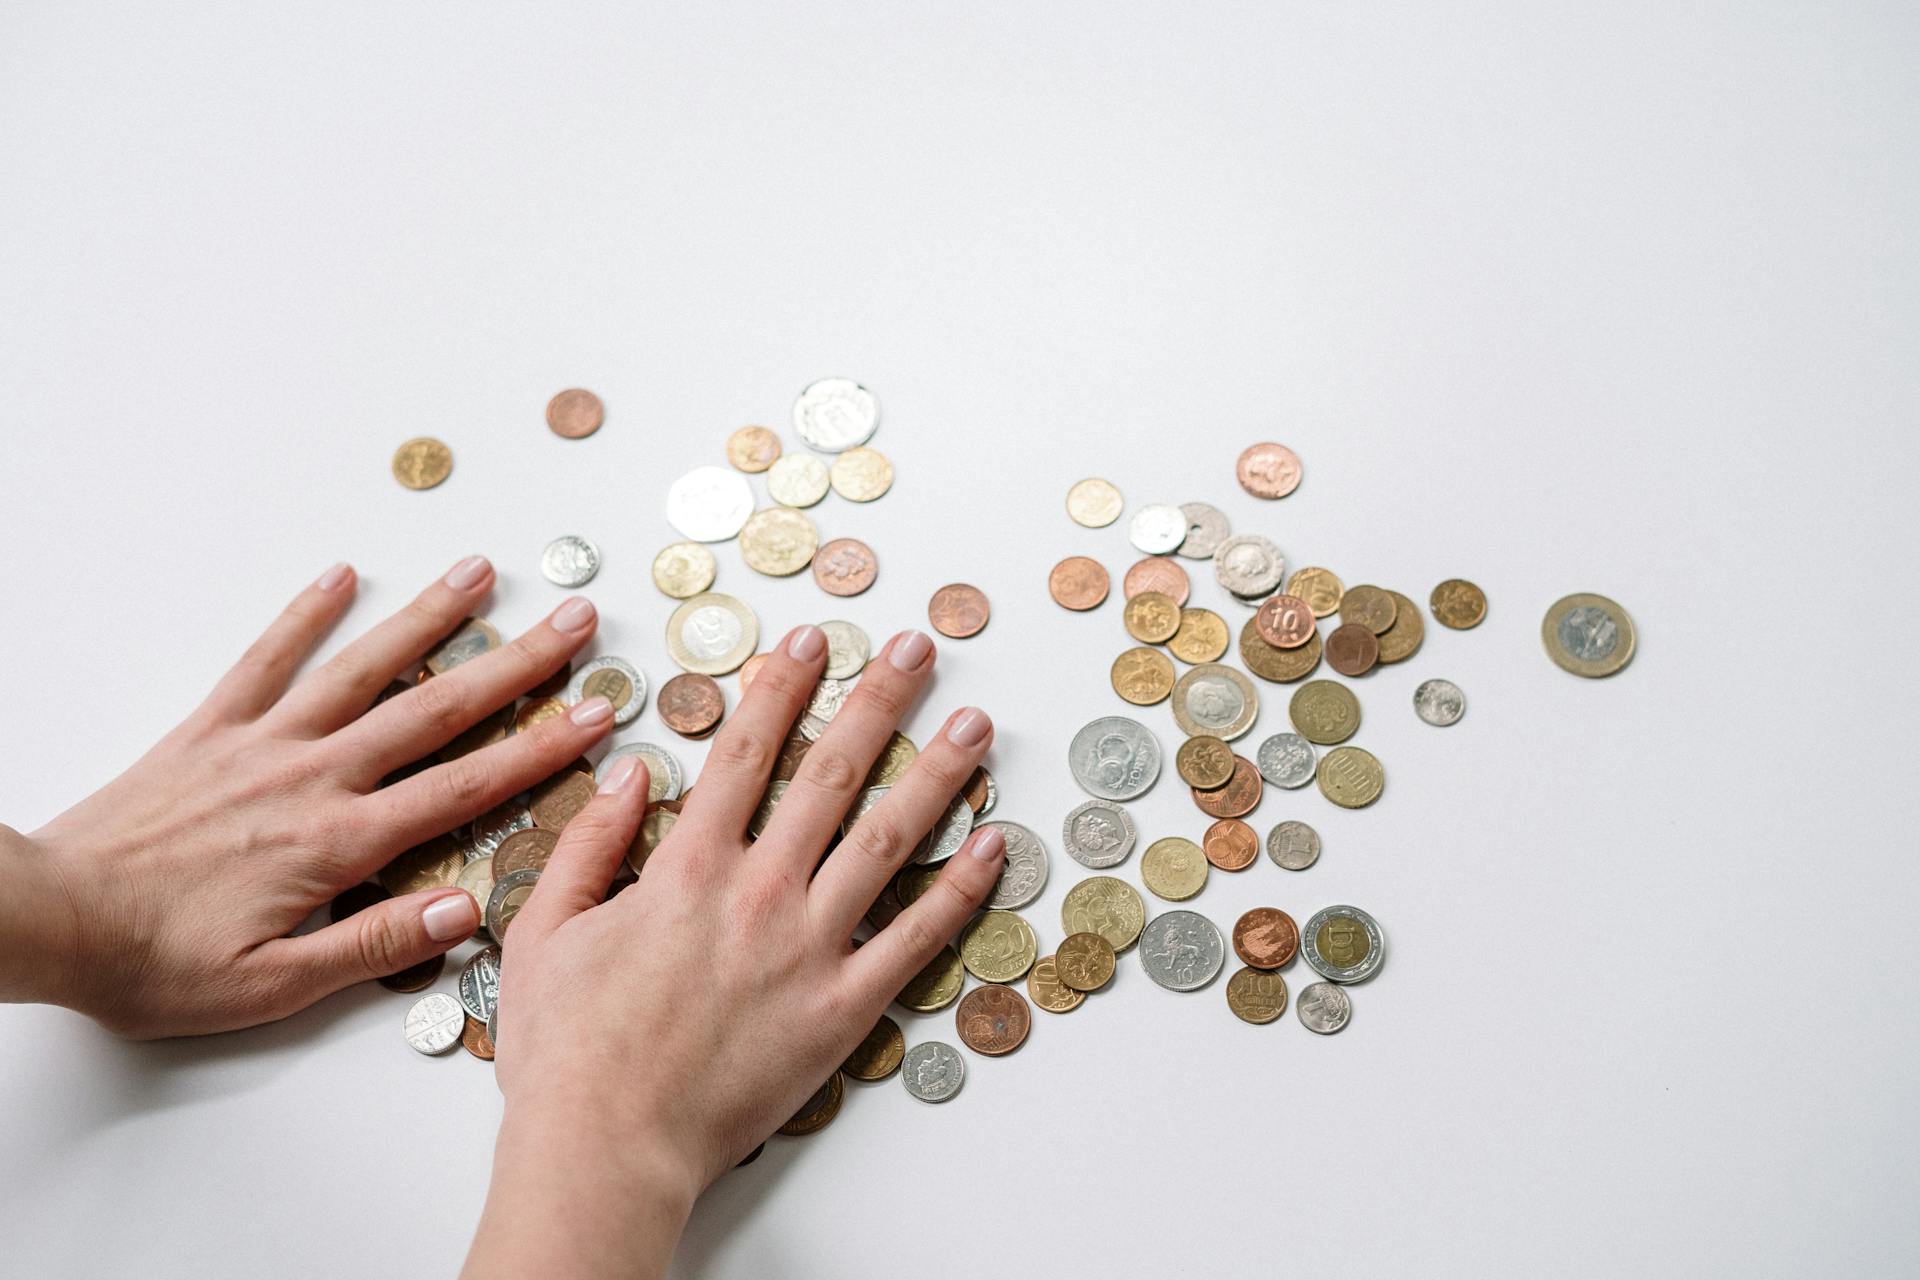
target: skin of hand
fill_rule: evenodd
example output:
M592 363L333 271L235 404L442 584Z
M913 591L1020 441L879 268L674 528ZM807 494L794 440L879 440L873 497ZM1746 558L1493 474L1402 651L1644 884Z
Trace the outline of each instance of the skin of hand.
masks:
M215 1032L282 1018L349 984L400 971L470 938L479 923L473 898L457 888L426 891L389 900L305 935L290 936L313 911L408 848L455 827L553 774L609 731L613 708L594 698L527 731L381 787L383 777L428 755L562 666L593 634L598 618L587 600L570 598L534 628L498 649L375 705L376 697L475 611L495 580L489 563L472 555L406 606L295 683L296 670L352 602L356 575L344 563L329 570L295 599L194 712L126 772L30 836L0 827L0 871L10 888L0 899L0 999L62 1003L133 1039Z
M823 673L827 644L819 628L792 631L767 661L717 740L681 815L633 885L605 900L608 885L643 816L647 786L644 766L611 772L590 804L569 825L503 946L496 1071L506 1104L486 1209L466 1266L468 1279L542 1273L572 1276L662 1276L695 1196L791 1116L872 1028L891 999L961 927L997 882L1005 841L994 829L976 830L923 896L857 949L850 940L864 913L985 755L993 732L986 714L971 707L954 713L900 781L822 858L878 754L934 667L934 645L919 631L894 636L802 763L765 831L756 841L745 834L783 741Z

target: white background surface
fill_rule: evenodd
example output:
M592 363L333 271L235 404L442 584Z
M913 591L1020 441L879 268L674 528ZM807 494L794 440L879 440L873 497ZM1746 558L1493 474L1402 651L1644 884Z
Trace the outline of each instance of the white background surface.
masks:
M916 737L965 700L996 713L1003 810L1054 846L1053 883L1028 914L1050 950L1076 866L1058 848L1071 727L1119 707L1105 673L1124 640L1116 604L1071 616L1046 599L1046 568L1071 552L1128 565L1123 529L1079 530L1061 508L1070 481L1103 473L1137 503L1210 499L1288 554L1415 597L1456 573L1488 589L1491 618L1357 684L1387 795L1352 815L1309 792L1268 794L1253 822L1306 817L1326 838L1317 868L1218 874L1193 905L1226 927L1248 905L1364 904L1384 923L1390 958L1338 1038L1235 1022L1221 988L1173 997L1124 957L1117 986L971 1074L954 1105L920 1107L896 1083L858 1088L822 1137L781 1141L701 1202L679 1262L686 1276L1301 1274L1909 1274L1920 1264L1912 965L1915 372L1916 18L1907 5L1495 5L402 5L9 6L0 24L1 819L29 831L124 765L188 708L293 589L344 556L367 584L339 644L472 549L500 564L494 620L519 628L559 597L537 574L539 548L566 530L601 542L602 645L664 680L664 601L647 580L667 484L748 421L780 427L805 380L847 372L877 390L896 488L872 508L828 499L817 522L878 549L880 585L852 602L751 574L725 546L718 585L751 601L766 632L842 615L884 638L952 578L980 583L996 612L980 639L947 643ZM23 1276L451 1274L482 1202L498 1096L485 1066L416 1057L399 1036L406 998L372 988L267 1029L190 1043L122 1046L59 1010L0 1010L0 1177L10 1269ZM1615 595L1636 617L1641 653L1621 677L1585 683L1549 665L1536 634L1546 604L1574 589ZM1234 455L1262 437L1294 445L1307 479L1285 503L1260 505L1233 486ZM417 495L387 477L393 446L425 432L456 450L452 481ZM580 444L547 433L543 403L565 385L596 388L610 421ZM1470 712L1446 732L1414 719L1410 690L1432 674L1463 685ZM1205 825L1166 779L1134 809L1144 840ZM1266 686L1251 744L1285 726L1285 689ZM698 763L649 713L622 740L659 739ZM939 1016L906 1021L910 1040L953 1033ZM1242 617L1203 573L1195 600ZM1174 746L1166 708L1141 716Z

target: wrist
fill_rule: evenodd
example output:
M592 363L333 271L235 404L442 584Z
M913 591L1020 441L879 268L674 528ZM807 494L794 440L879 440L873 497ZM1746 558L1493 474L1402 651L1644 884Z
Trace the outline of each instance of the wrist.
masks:
M39 1002L75 1006L80 968L81 914L69 875L50 845L0 825L0 881L7 889L0 897L0 1002Z

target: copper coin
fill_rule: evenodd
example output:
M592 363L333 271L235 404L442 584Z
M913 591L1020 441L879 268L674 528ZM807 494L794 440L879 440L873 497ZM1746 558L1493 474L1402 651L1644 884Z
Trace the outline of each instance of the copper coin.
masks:
M1259 852L1260 840L1254 828L1236 818L1224 818L1213 823L1203 835L1202 848L1207 860L1217 868L1228 871L1243 870L1254 862Z
M977 816L985 807L993 792L993 781L983 766L976 766L959 793Z
M1110 582L1108 572L1099 562L1085 556L1073 556L1060 561L1049 574L1048 589L1055 602L1070 610L1083 611L1096 607L1108 597Z
M1263 442L1248 447L1240 456L1236 465L1236 476L1243 489L1255 497L1266 499L1279 499L1293 492L1301 480L1301 465L1297 456L1291 449L1277 443Z
M1223 739L1209 735L1197 735L1186 740L1176 752L1176 770L1183 781L1198 790L1212 790L1224 786L1231 780L1237 758Z
M383 976L378 979L381 986L400 993L414 993L424 990L435 982L444 969L446 957L442 954L433 956L422 962L393 974Z
M1316 633L1317 621L1309 605L1297 597L1279 593L1262 602L1254 617L1254 624L1261 637L1274 647L1282 649L1295 649L1305 644Z
M555 696L545 696L523 703L515 714L513 722L513 734L525 733L539 723L565 714L568 708Z
M494 1045L488 1034L485 1024L468 1015L461 1036L461 1042L464 1049L476 1058L485 1061L492 1061L496 1055Z
M845 597L861 594L873 585L877 576L877 557L866 543L851 538L836 538L817 548L810 569L817 585L830 594Z
M1374 667L1380 656L1379 638L1367 627L1359 623L1347 623L1335 629L1328 637L1325 646L1325 656L1328 663L1339 673L1351 677L1363 675Z
M535 825L553 832L560 832L592 799L596 788L590 767L586 772L565 769L536 786L531 793L529 805Z
M771 653L759 653L748 658L742 665L738 673L738 677L741 693L745 693L762 666L772 657Z
M1189 597L1191 586L1189 577L1183 568L1173 560L1162 557L1148 557L1134 564L1123 577L1123 594L1128 600L1145 592L1157 592L1170 598L1176 606L1184 605Z
M781 444L776 434L765 426L749 425L738 429L730 435L726 445L726 451L730 465L743 472L758 473L767 471L782 453Z
M1285 911L1269 907L1256 907L1243 914L1233 927L1232 938L1234 949L1244 963L1253 968L1271 970L1282 968L1293 959L1299 944L1299 931L1294 921Z
M790 1136L808 1136L825 1128L838 1115L844 1096L844 1084L842 1075L837 1069L818 1090L814 1092L794 1115L778 1129L779 1133Z
M1378 636L1391 628L1397 616L1397 606L1394 594L1375 586L1364 584L1345 589L1338 610L1343 623L1355 623L1364 626Z
M1083 931L1071 934L1063 941L1055 957L1056 973L1061 984L1073 990L1085 993L1101 989L1113 977L1116 966L1116 955L1112 944L1101 934Z
M1235 755L1233 773L1225 785L1211 790L1191 789L1195 804L1205 813L1214 818L1240 818L1253 811L1259 803L1262 793L1262 781L1257 769L1252 762Z
M600 428L604 420L604 407L599 397L590 391L576 388L565 390L555 395L547 406L546 415L548 425L554 433L565 438L576 439L591 435Z
M337 923L360 911L389 899L394 895L380 885L368 881L350 887L333 898L329 908L330 922Z
M1446 580L1436 586L1430 596L1430 607L1436 619L1451 629L1470 629L1483 620L1487 611L1487 599L1481 588L1469 581L1455 578Z
M956 1024L959 1036L968 1047L984 1055L997 1056L1011 1052L1023 1043L1030 1030L1031 1015L1025 998L1011 988L1001 984L987 984L972 991L961 1000L956 1012Z
M862 1081L876 1081L888 1078L901 1064L906 1046L902 1029L890 1017L882 1015L874 1027L848 1057L841 1069L845 1074Z
M988 622L991 611L986 596L976 587L961 582L944 586L935 592L928 607L931 624L939 633L952 638L966 638L978 634Z
M671 730L685 737L698 738L712 731L724 715L725 701L721 689L711 677L695 673L683 673L668 680L657 693L657 709L661 719Z
M494 856L493 866L496 882L515 871L528 869L543 870L557 844L558 836L554 831L538 827L512 832L499 845Z

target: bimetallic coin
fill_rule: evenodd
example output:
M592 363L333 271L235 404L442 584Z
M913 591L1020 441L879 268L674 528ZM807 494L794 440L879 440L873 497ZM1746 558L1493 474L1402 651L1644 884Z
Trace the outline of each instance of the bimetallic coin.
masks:
M1278 548L1272 541L1260 535L1246 534L1228 538L1219 544L1212 557L1217 581L1232 594L1243 599L1257 599L1271 595L1279 586L1284 575L1285 561Z
M888 1016L882 1015L873 1028L849 1056L840 1070L855 1079L872 1082L885 1079L900 1067L905 1051L904 1035L898 1024Z
M657 554L652 564L652 578L657 588L671 598L686 599L706 591L715 580L717 564L712 552L697 542L679 542L666 547Z
M1172 638L1179 630L1181 623L1181 609L1171 597L1157 591L1144 591L1129 598L1123 610L1123 625L1130 636L1144 644L1161 644Z
M1443 581L1434 588L1430 596L1430 608L1437 621L1452 629L1465 630L1478 625L1486 616L1487 600L1483 591L1475 584L1466 580L1454 578Z
M829 467L829 484L837 494L851 501L864 503L876 500L890 489L894 476L892 465L884 455L870 448L855 447L842 452Z
M1109 876L1094 876L1081 881L1068 891L1063 902L1061 914L1063 928L1067 934L1090 932L1100 934L1117 952L1126 950L1137 940L1145 923L1145 904L1139 893L1123 880Z
M864 669L871 656L871 642L866 632L855 624L841 620L829 620L819 624L828 642L828 659L824 674L829 678L849 681Z
M1255 760L1257 768L1266 782L1287 789L1297 789L1312 780L1316 770L1316 758L1311 742L1296 733L1277 733L1265 739L1257 749Z
M568 684L563 700L569 705L576 705L592 697L605 697L612 704L614 725L619 726L630 724L646 705L647 680L633 665L620 657L605 655L591 660L577 668Z
M513 919L532 893L541 873L536 869L524 869L515 871L497 878L486 908L485 921L488 932L497 943L503 943Z
M1167 644L1174 656L1189 664L1214 663L1225 653L1229 642L1229 633L1224 620L1217 613L1203 608L1187 607L1180 610L1180 626Z
M965 969L983 982L1002 983L1014 981L1024 976L1038 956L1037 940L1032 929L1023 918L1009 911L988 910L973 919L962 930L959 939L959 951Z
M1204 813L1215 818L1240 818L1253 811L1259 803L1263 790L1262 778L1252 762L1236 755L1234 759L1234 770L1227 783L1220 787L1206 790L1191 788L1190 793L1197 807Z
M1465 714L1464 694L1454 682L1442 679L1428 679L1416 688L1413 698L1416 713L1423 722L1442 728L1456 723Z
M1397 619L1397 603L1392 593L1375 586L1363 584L1348 588L1344 592L1338 612L1344 624L1361 626L1377 636L1388 630Z
M1263 442L1249 446L1239 457L1236 464L1236 477L1244 490L1253 496L1269 500L1283 498L1297 488L1302 472L1299 457L1286 446L1270 442Z
M1048 590L1055 602L1070 610L1083 611L1095 608L1105 600L1109 593L1109 574L1099 562L1084 556L1073 556L1064 559L1054 566L1049 575Z
M1151 555L1159 555L1173 552L1184 539L1187 531L1186 517L1179 507L1166 504L1149 504L1138 509L1129 524L1129 541L1141 552Z
M436 438L418 437L406 441L396 450L391 462L391 471L395 479L408 489L417 491L435 488L450 475L453 459L450 448Z
M777 1132L789 1136L809 1136L825 1128L837 1115L844 1097L844 1083L840 1072L836 1070L827 1080Z
M1276 1021L1283 1013L1287 1002L1286 984L1281 975L1246 966L1235 972L1229 980L1226 990L1227 1002L1231 1011L1242 1020L1258 1026Z
M1077 524L1090 528L1098 528L1110 525L1117 519L1123 508L1123 500L1119 490L1108 481L1098 478L1088 478L1075 483L1068 491L1066 505L1069 516Z
M1296 820L1285 820L1275 825L1266 836L1266 850L1271 860L1281 868L1294 871L1304 870L1316 862L1322 851L1321 839L1316 830L1306 823Z
M1210 662L1195 666L1179 678L1172 691L1171 704L1176 724L1188 735L1210 735L1225 742L1238 739L1250 729L1258 714L1258 695L1250 681L1234 668Z
M1634 625L1625 610L1610 598L1590 593L1575 593L1555 602L1542 621L1542 640L1550 658L1564 670L1583 677L1596 678L1612 675L1627 665L1633 656L1636 640Z
M1320 763L1318 771L1318 786L1324 796L1337 805L1351 809L1365 808L1378 799L1384 788L1384 771L1377 758L1359 747L1343 746L1330 751Z
M928 610L931 625L943 635L953 638L967 638L977 634L985 627L990 615L989 603L984 593L969 584L953 583L938 589L929 602Z
M562 438L577 439L591 435L603 425L605 413L603 403L597 395L587 390L572 387L553 396L546 409L546 421L551 431Z
M1418 651L1424 638L1424 624L1416 605L1398 592L1388 591L1396 605L1395 620L1392 626L1379 636L1379 662L1384 665L1404 661Z
M1202 849L1208 861L1214 866L1227 871L1243 870L1254 862L1259 852L1260 840L1252 827L1239 819L1223 818L1213 823L1203 835Z
M1085 993L1067 987L1059 980L1055 956L1050 955L1039 958L1027 976L1028 996L1036 1006L1053 1013L1064 1013L1078 1007L1086 998Z
M1347 623L1337 628L1327 637L1325 651L1327 660L1337 673L1351 677L1363 676L1374 667L1380 656L1379 640L1369 628L1357 623Z
M811 454L786 454L775 461L767 473L767 486L770 499L783 506L797 509L813 507L824 498L830 487L830 473L827 465Z
M752 611L734 597L718 593L703 593L686 600L672 613L666 628L667 648L672 659L685 670L717 677L737 669L753 653L758 641L758 622Z
M784 507L777 506L755 512L739 531L741 555L749 567L762 574L777 577L792 576L809 565L818 546L818 532L811 519L802 512Z
M776 434L765 426L750 425L734 431L728 438L726 449L729 464L742 472L757 473L765 472L781 454L781 444Z
M1239 648L1242 661L1253 674L1265 680L1282 683L1295 681L1314 671L1321 659L1322 643L1316 630L1303 645L1293 649L1283 649L1271 645L1260 635L1256 619L1250 618L1243 626L1239 639Z
M1157 896L1169 901L1185 901L1197 895L1205 886L1211 865L1198 845L1182 837L1166 837L1151 843L1142 855L1141 876L1146 887Z
M956 1029L963 1043L977 1052L991 1056L1001 1056L1019 1047L1029 1034L1031 1023L1030 1011L1024 998L1009 986L989 983L967 994L956 1009Z
M409 1009L404 1020L404 1033L408 1045L420 1053L432 1056L445 1052L459 1042L465 1023L465 1016L459 1002L445 993L431 993L416 1001Z
M1352 1008L1350 995L1339 986L1329 982L1316 982L1304 988L1296 1007L1299 1020L1309 1030L1322 1035L1334 1034L1343 1029L1350 1020Z
M1155 648L1140 646L1125 651L1116 657L1110 669L1110 685L1123 700L1136 705L1153 705L1167 698L1175 686L1176 675L1172 660Z
M655 744L642 742L621 745L610 750L594 771L596 782L604 782L614 761L627 756L638 756L648 769L649 782L648 803L679 799L684 782L684 776L680 763L669 751Z
M903 987L895 1000L903 1007L916 1012L933 1012L946 1007L958 999L964 984L965 971L960 957L951 946L942 946L939 952Z
M461 970L457 984L460 1002L467 1015L483 1024L490 1018L499 993L501 951L498 945L491 945L482 949L468 960Z
M1203 988L1216 977L1224 962L1226 947L1219 930L1205 917L1193 911L1176 910L1163 913L1147 923L1140 937L1140 956L1143 969L1156 984L1177 992L1189 992Z
M1286 593L1307 602L1316 618L1323 618L1337 612L1345 590L1339 578L1327 569L1319 567L1306 567L1296 571L1287 583Z
M1129 718L1103 717L1083 726L1074 737L1069 748L1069 769L1083 790L1098 798L1119 801L1134 799L1147 791L1159 775L1161 759L1159 742L1145 726Z
M1360 709L1356 698L1345 686L1326 680L1316 680L1301 686L1290 700L1289 713L1296 730L1311 743L1330 745L1345 741L1357 731L1360 721Z
M541 827L534 827L513 833L502 840L493 860L496 888L501 880L521 870L543 870L557 845L557 830Z
M1316 618L1306 602L1295 596L1279 594L1266 598L1254 615L1254 624L1262 639L1278 649L1295 649L1307 643L1316 633Z
M1110 801L1095 799L1084 802L1069 812L1063 824L1063 844L1070 856L1082 865L1095 869L1109 868L1125 860L1136 842L1137 832L1134 823L1124 808Z
M551 583L572 589L585 585L596 575L601 563L600 551L594 543L576 535L563 535L549 543L543 552L541 565L543 574Z
M378 872L377 877L384 888L395 897L425 890L452 886L467 862L461 842L449 834L432 838L401 853Z
M857 596L872 586L877 577L877 557L865 543L849 538L839 538L826 543L815 552L811 567L815 583L829 594L842 597Z
M668 490L666 509L667 519L683 536L697 542L717 542L731 539L740 533L755 508L752 490L742 474L722 467L710 465L696 468L677 479Z
M1234 766L1234 754L1225 741L1210 735L1197 735L1186 740L1176 752L1176 769L1180 777L1192 787L1205 790L1224 786L1231 778Z
M1275 970L1282 968L1293 959L1299 944L1299 930L1290 915L1274 907L1255 907L1244 913L1236 923L1232 935L1234 951L1244 963L1256 969Z
M1048 879L1049 863L1047 850L1036 833L1020 824L1003 820L997 820L983 825L1000 832L1005 842L1005 860L995 888L985 904L990 909L1014 910L1028 905L1040 895Z
M937 1103L948 1101L959 1092L964 1082L965 1066L960 1054L950 1046L935 1040L913 1046L906 1052L902 1066L902 1079L907 1091L922 1102Z
M1123 595L1129 600L1145 592L1153 592L1166 596L1178 607L1185 604L1189 596L1191 585L1187 572L1176 562L1159 556L1150 556L1130 566L1123 579Z
M879 423L879 405L872 392L854 380L841 377L819 379L805 387L794 402L792 417L796 433L810 448L823 452L839 452L865 443L874 433Z
M672 677L662 687L658 696L658 711L662 721L671 730L690 739L701 738L712 732L724 716L725 698L718 684L709 676L688 672Z
M1180 508L1187 521L1187 533L1175 552L1185 558L1210 559L1218 548L1231 534L1230 524L1224 513L1206 502L1183 503Z
M434 676L442 675L456 667L499 648L502 644L497 630L485 618L469 617L425 658L425 669Z
M1069 935L1062 943L1054 959L1058 979L1065 986L1079 993L1092 992L1105 986L1113 977L1116 967L1116 954L1110 942L1099 934L1089 931Z
M1384 939L1377 922L1366 912L1347 904L1324 908L1313 915L1302 933L1302 953L1310 966L1324 978L1332 982L1346 984L1364 981L1378 971L1384 957Z

